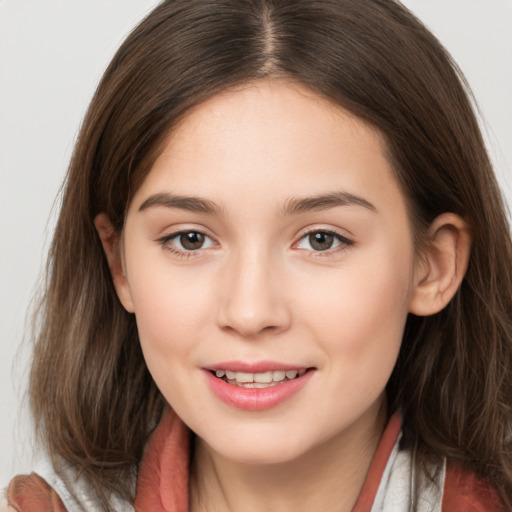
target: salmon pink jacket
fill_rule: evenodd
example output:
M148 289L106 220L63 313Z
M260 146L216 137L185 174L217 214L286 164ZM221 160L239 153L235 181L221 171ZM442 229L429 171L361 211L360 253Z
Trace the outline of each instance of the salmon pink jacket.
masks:
M111 508L117 512L188 512L188 494L190 434L183 422L171 411L167 410L148 441L143 458L134 479L135 499L133 504L116 499ZM359 496L352 512L410 512L414 489L412 482L422 482L415 478L411 455L408 450L400 449L401 419L396 413L389 421L372 461ZM84 482L71 470L64 479L47 467L30 474L18 476L11 481L7 491L8 504L17 512L89 512L101 510L101 506L95 501ZM424 485L417 507L418 512L504 512L504 508L492 486L471 472L459 466L445 463L438 473L435 485Z

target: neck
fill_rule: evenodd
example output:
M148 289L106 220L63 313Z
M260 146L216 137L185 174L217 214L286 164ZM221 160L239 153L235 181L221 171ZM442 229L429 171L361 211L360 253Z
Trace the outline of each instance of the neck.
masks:
M195 512L275 512L298 512L316 510L329 510L337 512L350 512L355 504L386 422L386 406L382 404L373 411L368 411L374 417L365 419L363 429L359 422L293 460L280 463L259 465L240 463L224 458L198 437L195 441L195 454L191 469L190 494L190 511Z

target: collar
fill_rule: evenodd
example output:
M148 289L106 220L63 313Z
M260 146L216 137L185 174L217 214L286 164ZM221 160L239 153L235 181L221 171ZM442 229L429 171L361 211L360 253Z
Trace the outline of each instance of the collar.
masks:
M135 503L136 510L158 512L188 512L188 491L190 447L190 433L188 429L175 413L170 410L166 409L159 424L151 436L145 450L139 470ZM385 429L369 468L363 487L352 512L369 512L373 504L388 460L399 435L401 427L401 417L397 412L390 419Z

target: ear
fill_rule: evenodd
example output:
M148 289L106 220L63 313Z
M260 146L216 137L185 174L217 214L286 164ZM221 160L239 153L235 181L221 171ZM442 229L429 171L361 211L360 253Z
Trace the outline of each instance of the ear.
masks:
M122 251L121 237L114 227L108 216L104 213L99 213L94 220L94 224L101 240L110 270L113 281L118 297L126 310L133 314L134 309L129 286L124 266L124 261Z
M449 302L455 294L461 283L467 270L471 246L471 236L468 224L460 216L450 213L445 213L436 218L429 228L429 237L424 250L418 259L413 290L409 305L409 311L414 314L420 316L432 315L442 310Z

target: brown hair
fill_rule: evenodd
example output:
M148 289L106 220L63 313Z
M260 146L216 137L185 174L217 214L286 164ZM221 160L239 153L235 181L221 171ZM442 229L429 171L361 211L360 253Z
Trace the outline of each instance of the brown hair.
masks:
M297 81L367 121L384 135L396 175L408 199L418 241L428 224L443 211L462 215L471 226L473 241L469 270L456 296L442 312L429 318L409 316L399 359L387 389L391 407L403 409L405 437L415 446L420 464L429 458L446 457L463 463L494 483L508 505L512 503L512 457L510 444L512 371L512 309L511 242L504 207L461 74L436 38L400 3L390 0L171 0L162 2L127 38L108 67L88 110L72 158L63 195L61 211L49 256L46 293L40 309L40 324L31 377L31 402L38 430L56 462L64 460L79 468L105 503L111 491L130 498L129 476L140 458L150 425L157 419L164 402L147 369L140 348L134 316L125 311L118 300L92 219L104 211L121 232L128 203L154 162L168 132L188 110L221 90L269 76Z

